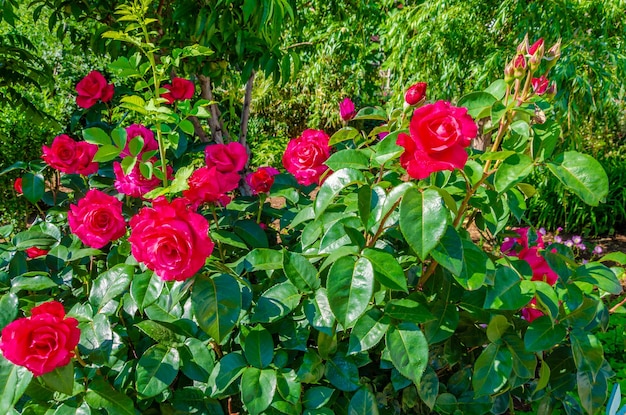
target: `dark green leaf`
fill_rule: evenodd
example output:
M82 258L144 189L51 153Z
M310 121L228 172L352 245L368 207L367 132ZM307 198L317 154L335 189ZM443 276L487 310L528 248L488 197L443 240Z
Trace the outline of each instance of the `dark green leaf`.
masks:
M292 283L287 281L273 286L264 292L259 299L251 317L251 322L256 322L267 323L276 321L282 318L288 314L300 304L301 295L298 290Z
M151 347L143 353L137 364L136 371L136 390L139 395L147 398L155 396L167 389L177 376L180 364L180 357L177 350L163 345L158 344Z
M302 402L305 408L310 409L318 409L322 407L329 402L333 394L334 390L330 388L322 386L316 386L306 390L302 399Z
M34 246L44 249L49 249L51 245L57 242L57 239L50 235L45 233L36 231L28 230L19 233L15 235L12 241L17 249L25 249Z
M135 301L140 311L154 303L160 296L165 282L153 272L150 271L134 275L130 287L131 298Z
M5 293L0 299L0 330L10 323L17 317L18 311L18 298L16 294L12 293Z
M377 249L371 248L367 248L362 251L362 256L368 259L374 267L374 277L378 282L388 288L401 291L408 293L406 277L402 268L395 257L390 253Z
M535 289L534 282L523 279L513 268L502 266L497 269L495 274L493 286L488 286L485 300L484 307L488 309L509 310L517 310L528 304L532 299L535 293Z
M385 315L397 320L418 323L422 323L436 319L430 312L427 307L413 300L406 298L391 300L385 305Z
M106 410L109 414L124 415L135 415L136 413L131 399L124 394L117 391L103 379L97 379L90 382L85 397L85 401L93 408Z
M385 316L378 308L372 308L360 317L355 324L350 334L348 354L353 354L368 350L376 346L384 336L388 328L390 321L389 317Z
M386 344L392 362L395 368L404 376L412 380L417 387L420 383L421 379L428 362L428 345L424 335L417 324L405 322L400 324L396 327L390 326L386 334Z
M11 280L11 292L16 293L22 290L31 291L38 291L45 290L49 288L57 287L59 285L48 277L43 275L39 275L35 276L29 277L24 276L16 277Z
M348 408L348 415L379 415L378 407L378 403L374 395L366 387L362 387L353 395L350 401Z
M272 362L274 354L274 343L271 334L266 330L262 326L258 325L251 330L245 338L242 347L246 358L249 364L260 369L264 369Z
M72 395L74 387L74 366L72 361L70 363L62 367L58 367L52 371L44 374L40 377L41 379L49 389L60 392L67 395Z
M452 226L448 226L443 237L431 252L432 257L442 266L450 271L454 275L458 275L462 272L463 266L463 243L456 230Z
M579 372L583 372L588 371L594 380L604 363L604 355L602 345L596 336L580 329L575 329L570 334L570 338L573 358Z
M317 271L316 269L307 258L300 254L287 251L283 251L283 266L285 274L294 285L301 291L305 293L309 293L315 291L320 286L320 282L317 276Z
M496 393L505 385L511 374L513 366L511 354L509 350L492 343L485 348L477 359L474 365L474 370L472 378L472 384L476 396L490 395Z
M462 240L464 253L463 254L464 259L462 272L458 277L455 273L453 276L457 282L467 290L476 290L481 287L482 287L488 273L492 273L494 269L493 263L483 250L470 241Z
M34 204L38 202L43 198L45 191L45 187L44 178L42 174L34 174L30 172L26 172L22 177L22 188L24 196L28 201Z
M127 291L131 281L134 271L134 266L123 264L119 264L99 275L97 279L93 282L89 297L89 302L98 309L104 307L110 300L114 299Z
M134 325L144 333L157 342L166 346L175 347L179 346L184 343L185 339L182 335L176 333L169 328L155 321L149 320L145 320L137 323Z
M436 372L429 366L427 366L420 382L417 388L418 393L420 397L432 411L434 407L439 393L439 380Z
M228 387L240 377L247 365L245 358L239 353L236 352L227 354L217 362L211 373L208 383L211 389L211 396L215 397L219 397L226 391Z
M412 188L406 191L402 200L400 207L400 228L406 240L411 247L417 254L420 259L425 260L430 252L444 235L446 231L449 215L442 198L436 190L432 189L425 189L422 193L416 189Z
M205 332L218 342L221 342L230 332L234 327L238 320L240 311L242 306L242 296L240 287L238 283L234 278L227 274L222 274L211 277L201 276L196 277L191 296L192 308L199 325Z
M342 257L334 263L329 272L327 283L328 296L331 309L339 322L346 328L350 327L363 313L366 309L372 297L374 285L374 271L371 262L365 258L360 258L356 260L352 257Z
M259 248L253 250L245 256L244 262L247 270L252 271L282 269L283 265L283 252L275 250Z
M537 352L548 350L559 343L565 338L566 333L566 329L560 324L553 325L553 324L550 318L546 316L542 316L533 321L528 328L524 336L524 345L528 351Z
M259 414L269 407L273 399L277 385L277 378L275 370L271 369L262 370L254 367L249 367L244 370L241 381L241 398L246 408L251 415Z
M236 222L233 228L235 233L252 248L267 248L269 244L267 238L265 231L253 220L241 220Z
M340 353L332 357L326 364L325 376L328 381L339 390L348 392L356 390L360 387L360 381L358 368L350 357L347 357Z

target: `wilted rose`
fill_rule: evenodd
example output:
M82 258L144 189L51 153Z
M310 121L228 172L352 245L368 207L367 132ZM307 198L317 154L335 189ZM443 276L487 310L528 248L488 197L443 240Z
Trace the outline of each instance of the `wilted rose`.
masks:
M99 100L106 103L112 99L114 92L114 84L108 84L103 75L96 71L92 71L78 83L75 88L78 94L76 99L77 105L83 108L89 108L95 104Z
M71 205L68 214L68 221L71 231L86 245L98 249L110 242L119 238L125 234L126 230L126 225L125 220L122 215L122 202L114 197L96 189L92 189L87 192L84 198L80 199L77 204Z
M62 304L55 301L51 301L32 308L30 317L18 319L12 322L3 329L0 340L0 349L5 358L15 364L25 367L36 376L40 376L57 368L69 364L71 359L74 355L74 350L80 339L80 332L77 319L65 316L65 311Z
M401 164L413 178L420 179L426 178L430 173L445 170L463 169L468 157L465 148L469 146L471 141L477 134L477 126L473 119L468 115L466 108L452 106L449 102L439 101L433 104L426 105L415 110L410 123L410 134L400 134L397 140L397 144L405 148L400 160Z

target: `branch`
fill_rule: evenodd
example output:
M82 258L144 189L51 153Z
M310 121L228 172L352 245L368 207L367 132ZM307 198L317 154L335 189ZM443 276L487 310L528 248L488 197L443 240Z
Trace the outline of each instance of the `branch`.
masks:
M217 144L224 144L223 133L223 127L219 118L220 117L220 113L216 103L212 103L210 107L211 116L208 121L213 139ZM212 89L211 79L204 75L200 75L199 77L201 88L201 97L207 100L214 101Z
M249 122L251 102L252 98L252 92L255 74L253 70L246 84L245 94L244 98L241 121L241 131L239 139L239 142L245 147L249 157L245 167L248 169L249 165L249 158L251 154L250 149L247 143L248 122Z

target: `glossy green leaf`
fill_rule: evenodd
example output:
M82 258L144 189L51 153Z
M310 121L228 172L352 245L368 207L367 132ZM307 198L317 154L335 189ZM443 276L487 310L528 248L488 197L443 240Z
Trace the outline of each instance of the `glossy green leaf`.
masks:
M88 404L84 400L82 403L77 401L69 400L58 406L53 415L91 415L91 409Z
M375 397L369 389L362 387L353 395L348 406L348 415L379 415L378 407L378 403Z
M472 384L474 391L477 396L488 395L494 394L504 387L511 374L513 368L513 364L511 354L507 348L491 343L482 352L476 360L472 377Z
M143 312L144 309L154 303L159 297L163 289L165 282L153 272L150 271L134 275L130 287L130 293L132 298L138 306L139 310Z
M435 318L436 319L424 323L423 328L426 339L429 344L438 343L449 338L453 334L457 327L460 319L457 305L445 298L432 305L430 311ZM449 288L445 293L448 295L450 294Z
M336 388L342 391L348 392L357 390L360 386L360 381L358 368L352 359L339 353L326 362L326 366L325 375L327 380Z
M93 408L106 410L109 414L130 415L135 415L136 413L132 400L130 398L114 389L109 383L102 379L96 379L89 383L87 391L85 395L85 400L89 406Z
M453 276L457 282L466 289L471 291L476 290L482 286L488 274L493 272L495 267L493 263L483 250L476 246L473 242L462 239L464 255L463 268L460 275L453 274Z
M118 128L114 128L111 132L111 138L113 142L113 144L119 148L120 150L125 148L126 147L127 139L127 133L125 128L123 127L116 127ZM124 98L121 99L124 100Z
M322 407L327 404L330 400L334 392L334 389L322 386L316 386L306 390L303 396L302 401L305 408L310 409L318 409Z
M315 291L320 285L320 281L317 275L317 271L316 269L307 258L300 254L287 251L283 251L283 268L286 276L297 288L303 292L308 293Z
M331 311L328 298L327 292L325 288L318 288L313 298L309 298L304 301L304 310L308 320L313 328L328 335L332 335L335 318Z
M30 172L26 172L22 177L22 188L24 197L30 202L34 204L38 202L43 198L45 191L45 184L43 175L38 173L36 174Z
M277 379L275 370L271 369L266 369L262 370L254 367L248 367L243 372L241 383L241 399L246 408L251 415L260 414L269 407L274 397L277 385Z
M259 299L251 317L252 322L270 323L278 320L284 317L299 305L302 294L298 292L298 288L288 281L275 285L264 292Z
M503 339L513 359L513 371L520 379L530 379L535 377L537 362L537 358L535 353L526 350L522 339L516 334L504 334Z
M242 305L242 296L240 287L238 283L234 278L227 274L222 274L210 277L202 276L196 277L191 296L192 308L199 325L205 332L218 342L220 342L227 336L237 323Z
M555 120L549 119L544 124L533 124L532 127L533 132L532 149L532 157L540 161L543 161L548 158L551 157L560 140L562 133L561 126Z
M609 369L608 374L603 370L596 375L588 371L582 371L578 370L576 379L578 394L580 398L580 403L588 414L600 413L600 411L604 406L607 397L608 387L608 378L613 376L613 371ZM625 408L622 408L619 413L623 414L626 410ZM612 415L616 413L605 412Z
M41 275L35 275L37 276L28 277L24 276L16 277L11 280L11 292L16 293L23 290L30 291L39 291L44 290L55 287L60 285L47 276Z
M352 120L368 120L387 121L387 114L384 109L377 107L365 107L358 111L356 115Z
M353 184L366 182L364 175L358 170L347 168L342 168L329 176L323 183L318 192L315 199L315 213L319 218L332 202L335 196L336 196L345 188Z
M104 145L99 148L94 156L93 161L96 162L107 162L113 160L117 158L123 149L117 147L113 145L107 144L109 145Z
M274 354L274 343L271 334L265 329L262 326L258 325L251 330L246 336L242 346L245 356L249 364L260 369L264 369L272 362Z
M106 305L110 300L114 299L127 291L134 273L134 266L122 264L118 264L101 274L94 280L89 297L89 302L95 307L99 309Z
M545 315L534 320L529 326L524 336L524 345L528 351L537 352L548 350L565 338L566 330L561 324L553 324L550 318Z
M349 149L342 150L333 154L324 162L331 170L336 171L345 168L349 168L359 170L368 170L370 167L369 157L361 150Z
M239 353L235 352L227 354L217 362L211 373L208 384L211 389L211 396L219 398L228 388L228 387L240 377L247 365L245 358Z
M155 396L167 389L177 376L180 365L180 357L177 350L163 345L158 344L151 347L143 353L137 363L136 372L136 390L139 395L147 398Z
M503 161L495 173L494 182L495 189L500 193L503 193L525 179L533 170L533 161L529 156L522 154L513 154Z
M34 375L24 367L15 365L4 358L5 357L0 356L0 413L8 414L10 409L14 406L21 397L30 383Z
M383 338L390 324L390 319L377 308L372 308L360 317L355 324L350 334L348 350L348 354L353 354L368 350L376 346Z
M404 298L402 299L396 299L388 301L385 307L385 315L400 321L406 321L416 323L422 323L433 320L435 319L426 306L408 298Z
M57 242L57 239L50 235L46 233L30 230L20 232L14 236L12 242L16 247L18 249L25 249L34 246L44 249L49 249L53 244Z
M449 215L442 198L436 190L432 189L426 189L421 193L417 189L411 188L406 191L402 200L400 207L400 228L407 242L416 253L420 259L425 260L429 253L438 243L446 232Z
M184 340L184 346L178 348L181 360L181 370L190 379L206 383L216 363L216 359L210 346L207 341L201 341L195 338L189 338Z
M365 312L373 294L374 284L374 270L370 261L363 257L356 260L352 257L342 257L334 263L330 270L328 275L327 286L329 303L332 311L339 322L345 327L349 327Z
M497 268L494 279L493 285L487 287L487 294L485 300L484 307L488 309L509 310L516 310L521 308L528 304L534 296L535 292L534 282L523 279L520 276L514 269L504 266Z
M493 95L487 92L483 92L479 91L470 93L460 98L458 102L458 106L467 108L469 115L476 119L479 119L490 115L491 106L498 100Z
M459 275L463 269L463 262L464 258L463 243L457 231L452 226L448 226L443 237L431 252L431 256L442 266L448 270L454 275Z
M241 238L246 244L252 248L267 248L269 245L266 233L254 220L248 220L240 220L236 222L233 228L235 234Z
M600 163L590 156L573 151L569 151L557 156L553 162L546 163L549 169L566 187L578 196L586 203L592 206L597 206L600 202L605 200L609 189L608 177Z
M314 349L307 349L302 359L302 363L297 371L298 380L303 383L316 383L323 377L325 370L325 366L323 361L319 354Z
M511 326L506 317L502 315L493 315L487 327L486 333L488 338L490 342L495 343L499 342L501 338L505 333Z
M94 127L89 127L91 128L86 128L82 130L82 135L85 141L92 144L101 145L109 145L112 143L110 137L105 131L100 128Z
M360 135L359 131L352 127L343 127L334 133L330 138L329 142L329 146L333 146L343 141L352 140Z
M598 287L603 290L615 295L618 295L622 293L622 286L619 280L613 271L609 268L597 262L590 262L592 263L583 264L576 269L570 280L573 281L578 281L590 283Z
M405 322L396 326L390 326L386 334L386 344L392 362L395 368L405 377L412 380L417 387L420 384L421 378L428 362L428 345L425 336L417 324Z
M407 281L404 271L394 256L388 252L373 248L367 248L362 251L362 256L368 259L374 267L374 277L379 283L390 289L402 291L408 294Z
M283 266L283 252L281 251L264 248L258 248L251 251L245 256L244 263L247 269L251 271L281 269Z
M176 333L174 331L160 323L152 320L142 320L134 325L155 341L166 346L177 347L183 344L185 340L184 336Z
M18 313L18 304L19 300L17 295L9 292L5 294L0 297L0 330L13 321L17 317Z
M72 395L74 387L74 367L73 362L71 362L64 366L55 368L53 371L43 374L40 378L49 389L60 392L67 395Z
M427 366L419 384L417 387L418 395L431 410L434 408L439 392L439 385L440 383L436 372L429 366Z
M579 372L589 371L594 380L604 364L604 357L603 346L596 336L580 329L575 329L570 334L570 338L573 358Z

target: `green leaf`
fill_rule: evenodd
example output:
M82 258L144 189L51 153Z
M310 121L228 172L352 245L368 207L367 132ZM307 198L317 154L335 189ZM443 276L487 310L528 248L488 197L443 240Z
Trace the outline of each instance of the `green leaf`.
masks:
M292 283L287 281L273 286L264 292L259 299L251 317L251 322L255 322L268 323L276 321L284 317L299 305L302 294L300 294L297 288Z
M233 228L235 233L242 239L252 248L268 248L269 245L266 233L254 220L240 220L236 222Z
M532 172L534 166L532 160L529 156L522 154L513 154L504 160L495 173L494 182L495 189L500 193L503 193L522 181Z
M458 275L462 273L463 267L464 254L463 247L463 242L457 231L452 226L448 226L443 237L431 252L432 257L442 266L448 270L454 275Z
M53 415L91 415L91 409L85 401L80 402L72 400L69 400L58 406Z
M559 142L562 132L559 123L549 118L544 124L533 124L532 127L533 132L532 149L532 157L540 161L542 161L552 156L554 150Z
M492 273L494 268L493 262L491 260L482 249L476 246L473 242L466 240L462 240L463 246L463 258L464 258L462 271L460 275L453 274L454 279L467 290L473 291L482 287L488 273Z
M622 293L622 286L619 280L613 271L609 268L597 262L591 262L580 266L575 270L574 275L569 279L572 281L578 281L590 283L605 291L615 295L618 295Z
M338 321L346 328L350 327L365 311L372 297L374 285L374 272L372 264L367 258L360 258L356 260L352 257L342 257L335 262L329 271L327 283L328 296L331 309Z
M305 293L309 293L315 291L320 285L320 281L317 275L317 271L316 269L307 258L300 254L285 250L283 253L283 268L286 276L299 290Z
M274 397L277 385L277 378L275 370L271 369L262 370L254 367L249 367L244 370L241 381L241 398L246 408L251 415L255 415L259 414L269 407Z
M22 290L31 291L39 291L44 290L58 286L59 285L48 277L43 275L37 275L39 276L28 277L24 276L16 277L11 280L11 292L16 293Z
M137 305L140 311L143 311L147 307L156 302L162 292L165 282L153 272L150 271L134 275L130 287L130 291L131 297Z
M248 249L247 245L243 241L243 240L233 233L221 229L219 230L211 230L211 238L216 241L218 241L224 244L238 248L243 249Z
M444 235L446 231L449 215L442 198L436 190L432 189L425 189L422 193L415 189L411 188L406 191L402 200L400 207L400 228L407 242L416 253L421 260L425 260L429 253L434 248Z
M343 127L333 134L330 138L329 142L329 146L333 146L339 143L344 141L351 140L359 136L359 131L352 127Z
M106 410L109 414L124 415L135 415L136 413L132 400L130 398L114 389L109 383L102 379L96 379L89 383L88 389L85 395L85 400L89 406L93 408Z
M305 408L310 409L317 409L321 408L329 402L334 392L334 389L322 386L316 386L306 390L302 399L302 402Z
M502 266L497 269L495 274L493 286L487 286L487 293L484 304L484 308L488 309L507 310L517 310L528 304L534 296L535 292L534 282L522 279L520 275L512 268Z
M493 343L498 343L504 334L511 326L506 317L502 315L493 315L487 327L486 333L489 340Z
M219 343L230 333L237 323L242 305L242 296L240 287L238 283L234 278L227 274L222 274L211 277L201 276L196 277L191 296L192 308L195 316L201 329L203 330Z
M151 347L143 353L137 364L136 371L136 390L139 395L147 398L155 396L167 389L174 380L178 374L180 362L180 357L177 350L163 345L158 344Z
M227 354L217 362L211 373L208 384L211 389L211 396L215 397L219 397L226 391L228 387L240 377L247 365L245 358L239 353L236 352Z
M0 356L0 413L5 414L11 413L9 411L17 402L21 397L30 383L34 375L24 367L15 365L4 358L5 357Z
M586 203L592 206L597 206L600 202L605 200L609 189L608 177L602 166L594 159L590 156L573 151L569 151L557 156L554 162L546 163L549 169L566 187L577 195Z
M425 337L417 324L408 322L403 322L396 327L391 325L386 334L386 344L392 362L395 368L405 377L412 380L417 387L420 384L422 376L428 362L428 345Z
M350 185L358 183L362 184L366 182L364 175L358 170L348 168L344 168L335 172L326 179L320 188L315 199L315 213L317 217L320 217L336 196L345 188Z
M545 316L541 316L533 321L528 328L524 336L524 344L527 350L533 352L538 352L548 350L559 343L565 338L566 330L561 324L554 325L549 317Z
M157 342L166 346L175 347L181 346L185 342L185 337L176 333L169 328L155 321L149 320L145 320L137 323L134 325L144 333Z
M67 395L72 395L74 387L74 366L72 361L70 363L62 367L56 367L53 371L43 374L40 378L49 389L60 392Z
M283 265L283 252L281 251L264 248L258 248L249 252L245 257L244 262L246 269L250 271L267 270L282 269Z
M418 394L423 401L431 410L434 408L439 392L439 380L436 372L429 366L427 366L420 382L417 388Z
M107 162L112 160L119 156L123 148L119 148L113 145L104 145L99 148L94 156L93 161L96 162Z
M504 387L511 374L513 366L511 354L509 350L491 342L482 352L475 362L472 380L472 385L476 396L490 395L495 393Z
M389 161L394 159L400 156L404 152L404 148L396 144L398 136L401 131L395 131L387 135L384 139L374 146L375 152L373 156L373 160L377 162L378 164L383 165Z
M487 117L490 113L491 107L497 100L493 95L487 92L479 92L470 93L460 98L457 105L460 107L467 107L469 115L476 119Z
M128 291L129 286L134 272L134 266L123 264L118 264L100 275L93 283L89 297L89 302L97 308L100 309L106 305L111 300Z
M382 108L376 107L365 107L358 111L357 115L352 120L368 120L387 121L387 116L386 112Z
M326 366L325 375L327 380L338 389L342 391L348 392L356 390L360 387L360 381L358 368L352 359L339 353L326 362Z
M44 178L42 174L34 174L30 172L26 172L22 177L22 188L24 197L30 202L34 204L40 201L43 197L45 193L45 185Z
M359 170L368 170L370 166L369 158L363 151L352 149L345 149L347 150L342 150L331 155L324 163L333 171L337 171L343 168L349 168Z
M581 404L588 414L592 414L601 413L599 409L603 408L607 397L608 387L607 378L613 375L613 371L609 369L608 374L604 369L595 376L590 371L578 371L577 373L576 382ZM619 412L620 415L623 415L626 409L622 408ZM607 414L615 415L615 412L609 412L607 408Z
M372 248L367 248L362 251L362 256L368 259L374 267L374 277L379 283L388 288L401 291L408 293L407 280L404 271L394 256L388 252Z
M316 383L323 377L325 370L325 366L321 357L314 349L307 349L302 359L302 363L297 371L297 378L303 383Z
M214 355L207 341L201 341L195 338L189 338L184 341L184 346L178 348L181 358L181 371L189 378L196 381L206 383L216 363Z
M0 330L13 321L17 317L18 313L18 296L13 293L7 293L0 297Z
M353 395L350 401L348 408L348 415L379 415L378 407L378 403L374 395L366 387L362 387Z
M112 143L111 139L105 131L100 128L95 127L85 128L87 129L82 130L82 135L85 141L89 143L102 146L105 145L111 145Z
M535 354L526 350L522 339L516 334L505 334L503 338L510 352L513 359L513 371L520 379L530 379L535 377L537 362L537 358Z
M604 355L602 345L596 336L580 329L571 330L570 337L571 345L574 361L579 372L589 371L595 382L596 377L600 371L604 363Z
M304 310L308 320L313 328L328 335L332 335L334 322L336 321L330 309L330 307L327 292L325 288L319 288L315 293L314 298L309 298L305 300Z
M248 363L257 368L262 369L266 368L272 361L274 356L274 343L271 334L265 329L259 325L250 330L242 344L243 351Z
M385 307L385 315L397 320L403 321L407 321L415 323L422 323L436 319L429 311L427 307L414 300L407 298L402 299L395 299L388 302Z
M15 235L12 241L13 245L15 245L17 249L25 249L34 246L44 249L49 249L53 244L57 242L57 239L50 235L42 232L29 230L23 231Z
M431 306L430 312L435 316L435 320L430 321L425 323L423 327L425 336L429 344L438 343L449 338L453 334L457 327L459 322L459 312L455 303L450 301L450 288L444 288L443 292L447 296Z
M355 324L350 334L348 354L353 354L368 350L376 346L383 338L390 324L390 318L383 314L378 308L372 308L360 317Z
M130 142L129 143L128 148L130 153L132 157L137 157L141 151L144 147L144 140L142 136L138 135L138 136L132 138Z

